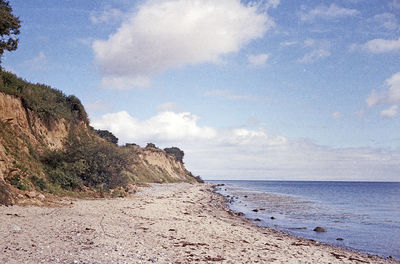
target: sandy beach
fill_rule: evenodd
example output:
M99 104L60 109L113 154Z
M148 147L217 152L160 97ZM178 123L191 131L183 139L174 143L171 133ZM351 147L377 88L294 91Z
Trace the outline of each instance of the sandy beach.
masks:
M65 199L62 206L52 207L22 206L0 207L0 263L176 263L395 263L388 260L368 255L345 250L316 242L298 238L269 229L254 225L251 221L236 215L226 208L224 200L220 195L213 193L211 184L156 184L149 188L141 188L139 192L128 198L85 200L75 200Z

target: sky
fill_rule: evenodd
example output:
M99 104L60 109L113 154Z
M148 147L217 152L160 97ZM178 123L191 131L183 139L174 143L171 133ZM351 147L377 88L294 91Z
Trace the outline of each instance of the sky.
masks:
M195 174L207 179L390 181L400 181L400 0L344 0L322 1L268 0L250 1L228 0L94 0L88 1L10 0L14 13L22 22L19 47L16 51L3 54L4 68L31 82L44 83L69 95L73 94L81 98L94 128L111 130L119 139L119 144L134 143L144 146L150 141L161 148L176 146L185 151L185 166Z

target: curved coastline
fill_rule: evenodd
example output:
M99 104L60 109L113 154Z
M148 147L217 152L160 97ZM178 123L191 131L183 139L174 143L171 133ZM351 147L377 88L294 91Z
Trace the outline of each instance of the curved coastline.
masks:
M274 232L291 237L302 240L306 243L309 243L315 246L325 246L343 250L356 254L360 254L380 259L383 261L388 261L391 263L400 263L400 261L395 259L390 256L386 257L375 254L373 254L348 246L334 245L327 242L319 241L315 240L311 238L303 237L299 235L292 234L288 231L282 230L269 226L261 224L261 219L257 218L252 218L248 215L238 210L233 209L230 205L234 202L234 196L227 195L227 196L219 192L218 187L226 186L224 184L220 184L212 183L213 188L213 192L217 195L221 196L224 201L224 205L228 211L230 211L232 215L235 215L236 217L243 218L249 221L249 224ZM292 228L286 228L289 229L295 230L298 229L308 229L305 227L294 227ZM336 240L343 240L341 237ZM275 217L271 217L271 219L275 219ZM283 194L279 194L280 196Z
M2 254L0 258L1 263L43 262L48 263L290 263L399 263L394 261L366 254L351 251L293 236L268 228L255 225L251 220L239 216L227 207L225 198L214 191L212 184L152 184L150 188L141 188L140 192L131 197L127 198L64 201L64 206L56 208L29 206L0 207L0 233L4 235L0 247Z

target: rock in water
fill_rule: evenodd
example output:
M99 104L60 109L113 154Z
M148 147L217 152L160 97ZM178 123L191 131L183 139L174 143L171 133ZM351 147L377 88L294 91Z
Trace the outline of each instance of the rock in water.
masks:
M315 227L313 231L320 233L325 232L326 232L328 231L324 228L320 227L316 227L316 229Z

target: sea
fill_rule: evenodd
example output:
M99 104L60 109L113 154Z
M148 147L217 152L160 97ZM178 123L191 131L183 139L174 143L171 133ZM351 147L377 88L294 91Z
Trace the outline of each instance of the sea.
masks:
M328 182L306 181L209 181L212 183L222 185L217 187L217 192L225 196L231 209L235 211L244 213L246 218L257 219L255 223L285 232L296 236L314 240L352 250L385 257L391 256L400 261L400 182ZM323 227L327 232L318 232L312 231L317 227Z

